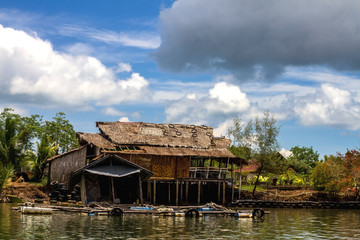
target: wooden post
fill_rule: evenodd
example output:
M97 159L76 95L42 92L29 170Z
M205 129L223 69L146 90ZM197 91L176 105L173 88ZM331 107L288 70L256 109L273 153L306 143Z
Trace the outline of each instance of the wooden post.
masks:
M185 200L187 204L188 201L188 196L189 182L186 182L185 196Z
M139 184L139 192L140 204L143 204L143 195L142 186L142 182L140 174L139 174L138 178Z
M84 206L87 206L86 188L85 175L86 174L82 173L81 180L81 196L82 202Z
M168 203L171 204L171 190L170 181L168 184Z
M176 180L176 206L180 205L179 204L179 182L180 181Z
M241 164L240 166L239 181L239 195L238 199L240 200L241 198L241 194L242 180L242 173Z
M115 202L115 195L114 186L113 177L110 177L111 184L112 198L113 202ZM112 166L112 160L110 160L110 166Z
M147 182L147 197L148 201L151 201L151 183L149 179Z
M180 185L180 203L184 202L183 201L183 182L181 182Z
M153 204L156 205L156 180L154 180L153 183Z
M198 205L200 205L200 202L201 198L200 200L201 194L201 181L198 181Z
M232 187L232 191L231 202L234 202L234 189L235 185L234 180L235 182L234 173L233 163L231 163L231 173Z
M223 206L225 203L225 198L226 200L225 195L225 191L226 183L227 182L223 181L223 194L222 198L223 196L222 202Z
M222 182L218 181L218 203L220 203L221 199L221 183Z

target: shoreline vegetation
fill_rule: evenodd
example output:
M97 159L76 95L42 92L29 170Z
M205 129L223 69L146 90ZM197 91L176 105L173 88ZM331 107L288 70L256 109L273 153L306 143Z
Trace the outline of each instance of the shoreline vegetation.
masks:
M277 139L280 129L277 122L269 112L265 112L263 116L244 122L238 117L234 118L233 123L228 129L227 135L233 141L229 149L233 155L244 160L245 165L234 167L235 176L228 174L227 179L231 181L231 177L235 182L235 186L242 184L240 196L233 199L260 201L294 202L298 201L319 202L339 202L358 201L360 196L360 152L356 150L348 150L345 154L337 153L320 159L318 153L310 147L304 147L296 146L290 149L292 155L286 156L280 154ZM79 144L76 138L76 132L71 124L66 118L64 113L57 113L53 119L44 121L42 116L36 115L25 117L15 113L12 108L5 108L0 114L0 202L6 202L13 196L25 202L40 199L48 200L50 190L48 185L47 166L47 160L56 155L61 154L77 147ZM212 160L203 161L203 167L208 167ZM237 188L234 195L239 196ZM22 174L23 179L18 178ZM229 203L231 199L225 199Z

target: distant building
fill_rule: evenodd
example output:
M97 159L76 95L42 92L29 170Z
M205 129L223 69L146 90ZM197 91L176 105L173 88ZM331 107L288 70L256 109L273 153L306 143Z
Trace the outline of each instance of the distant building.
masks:
M201 126L177 124L154 124L138 122L97 122L100 133L76 133L81 147L48 160L49 164L50 181L56 181L73 185L77 183L81 184L83 202L107 200L123 203L141 202L145 201L155 203L181 204L191 202L196 203L212 201L222 202L234 195L226 194L226 187L231 185L234 174L232 166L239 165L242 159L236 158L228 149L231 143L229 139L223 138L217 138L213 136L213 128L206 126Z

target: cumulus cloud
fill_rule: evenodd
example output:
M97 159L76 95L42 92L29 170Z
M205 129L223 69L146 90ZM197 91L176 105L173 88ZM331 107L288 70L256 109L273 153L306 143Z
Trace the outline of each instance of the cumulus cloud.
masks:
M127 117L122 117L117 121L122 122L130 122L129 118Z
M329 84L322 84L320 89L314 94L310 94L297 100L294 110L301 124L308 126L313 126L326 125L345 128L353 130L360 129L360 102L358 97L359 95L350 91L341 89Z
M218 82L208 91L208 95L204 97L199 97L193 93L188 94L179 100L175 101L166 108L165 112L167 116L167 121L172 122L177 122L197 124L209 124L212 120L219 119L223 120L232 115L245 112L250 110L250 102L246 96L246 94L241 91L240 87L224 82Z
M144 99L149 84L147 80L138 73L133 73L126 79L117 79L113 71L105 66L96 58L83 55L76 56L55 51L49 41L43 40L35 35L29 35L28 33L10 28L6 28L0 25L0 34L1 38L0 45L0 89L1 97L7 100L16 99L16 101L25 101L43 105L51 105L88 106L93 103L97 105L111 105L140 99Z
M161 68L173 71L194 70L223 69L244 75L244 77L259 77L272 78L282 72L286 66L299 66L322 65L338 69L360 70L360 46L359 42L360 26L360 2L356 0L343 1L339 0L332 1L324 0L281 0L277 1L259 0L230 0L222 1L220 5L218 0L178 0L168 9L164 9L160 14L161 45L153 55Z

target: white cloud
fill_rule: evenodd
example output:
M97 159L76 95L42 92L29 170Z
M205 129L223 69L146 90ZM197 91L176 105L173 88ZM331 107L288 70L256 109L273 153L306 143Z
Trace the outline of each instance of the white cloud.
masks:
M112 116L120 116L126 114L126 113L120 111L112 107L108 107L103 110L103 111L105 115Z
M67 36L77 36L86 37L110 44L117 44L130 47L135 47L145 49L154 49L159 47L161 42L160 36L155 33L147 32L139 32L127 33L123 32L119 33L112 31L107 31L99 30L92 28L73 25L64 25L59 28L60 34Z
M209 112L221 112L226 114L231 113L238 112L242 112L248 109L250 105L250 103L246 96L246 94L241 92L240 88L237 86L229 84L225 82L220 82L215 85L209 92L210 99L214 99L216 102L211 102L207 106Z
M127 117L122 117L117 121L122 122L130 122L129 118Z
M22 99L34 103L44 105L57 105L62 104L72 106L88 106L94 103L97 105L109 105L132 101L143 100L146 96L148 81L138 73L134 73L127 79L117 79L113 71L105 66L96 58L83 55L77 56L58 52L54 50L50 42L41 39L36 36L32 36L22 31L15 30L11 28L5 28L0 25L0 34L1 38L0 45L0 91L2 96L8 100L16 96L17 100Z
M166 108L165 112L167 117L167 121L171 122L194 123L208 124L208 123L217 118L224 119L230 115L239 114L251 111L250 102L247 98L245 93L242 93L239 87L225 82L221 82L216 84L208 91L208 95L204 97L198 97L195 93L191 93L178 100L175 101Z
M116 73L125 72L130 72L132 71L132 67L131 66L129 63L118 63L117 70L116 68Z
M300 123L306 126L323 125L327 125L335 127L341 127L353 130L360 129L360 103L358 100L358 95L346 90L340 89L329 84L322 84L320 89L314 95L308 95L303 98L298 100L295 107L295 113L299 119Z

